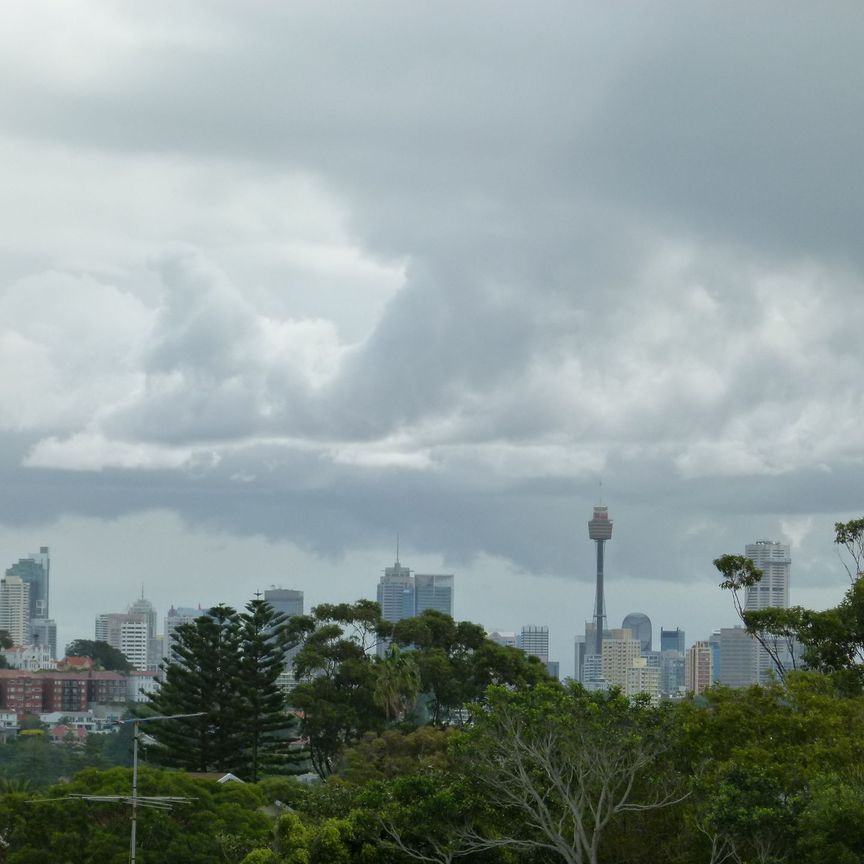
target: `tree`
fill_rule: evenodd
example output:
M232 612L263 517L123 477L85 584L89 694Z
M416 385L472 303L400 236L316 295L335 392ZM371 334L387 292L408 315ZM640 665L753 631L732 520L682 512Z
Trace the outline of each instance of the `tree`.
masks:
M790 664L795 663L794 634L795 611L791 610L758 610L759 614L745 610L740 592L757 585L762 579L763 571L747 556L725 554L714 560L714 565L723 577L720 588L730 591L735 610L748 632L767 653L780 680L784 682L787 672L787 656L783 652L784 645L791 645L792 649L788 656Z
M275 612L270 604L257 597L248 603L237 619L241 654L237 680L238 688L235 696L241 704L240 711L244 718L243 730L250 768L250 780L256 783L259 773L259 765L265 750L274 751L280 743L276 733L287 725L284 696L278 685L278 679L284 669L284 654L286 639L285 627L287 616Z
M843 549L851 560L851 564L843 562L852 583L864 575L864 517L843 523L839 522L835 523L835 545L839 547L838 552Z
M148 713L166 715L202 713L202 716L150 724L147 732L162 745L154 754L160 762L200 772L214 770L239 772L244 764L244 717L238 692L240 672L240 635L237 612L230 607L222 605L213 608L193 622L181 624L175 631L174 652L176 659L161 665L161 687L149 697Z
M293 621L295 632L303 636L302 645L294 660L295 675L300 683L292 691L289 702L302 713L304 734L309 738L310 757L313 768L323 779L332 773L345 747L356 741L368 731L381 729L387 719L375 699L376 676L371 653L379 641L379 634L388 632L389 625L381 619L378 604L359 600L356 604L323 605L314 608L312 616Z
M132 666L123 653L106 642L99 640L76 639L66 647L66 655L70 657L90 657L98 667L108 671L116 671L127 673L132 670Z
M504 846L554 857L570 864L597 864L608 829L626 813L642 814L673 805L687 796L683 781L669 759L673 737L672 713L639 701L633 702L616 691L589 694L578 683L565 687L547 683L527 690L490 687L487 707L475 715L475 726L456 742L458 750L471 764L471 776L478 794L484 795L490 809L501 817L496 831L468 830L465 836L475 850Z
M425 610L421 615L400 621L393 626L393 641L400 645L412 647L411 655L420 671L421 687L429 714L429 722L434 724L461 723L471 718L467 706L484 702L487 688L490 684L530 687L550 679L545 669L536 658L528 657L522 651L497 645L487 638L483 627L468 621L458 622L435 610Z
M385 656L376 665L375 698L378 704L384 711L388 719L401 720L414 706L421 687L421 678L419 669L411 654L402 652L398 645L392 644Z

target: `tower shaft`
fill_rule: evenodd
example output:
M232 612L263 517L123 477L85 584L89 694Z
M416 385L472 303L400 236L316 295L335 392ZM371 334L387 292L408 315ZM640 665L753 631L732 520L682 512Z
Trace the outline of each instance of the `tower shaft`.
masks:
M598 656L602 653L603 634L605 629L604 580L604 552L605 540L596 540L596 565L597 569L596 576L595 607L594 617L595 627L595 652Z

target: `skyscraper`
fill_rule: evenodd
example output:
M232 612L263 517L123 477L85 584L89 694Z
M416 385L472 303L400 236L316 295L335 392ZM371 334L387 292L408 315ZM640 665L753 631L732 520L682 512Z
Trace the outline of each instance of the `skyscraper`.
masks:
M450 574L421 574L417 573L414 577L414 614L418 615L427 610L435 610L451 617L453 616L453 598L454 576Z
M301 590L279 588L273 587L264 591L263 598L272 607L275 612L285 615L289 617L299 616L304 614L304 592Z
M0 629L7 631L14 644L18 646L25 645L30 642L30 588L30 584L19 576L7 574L0 582Z
M415 605L414 591L415 592L414 582L409 568L403 567L397 557L394 566L386 568L377 587L377 601L381 608L382 616L385 620L395 623L405 618L413 617Z
M547 664L549 661L549 630L548 626L525 625L521 628L521 632L517 638L517 646L524 651L526 655L537 657L542 663Z
M606 619L604 589L604 546L606 541L611 540L613 523L609 518L608 508L601 505L595 505L592 520L588 522L589 538L596 542L596 583L594 620L595 626L594 653L601 656L603 652L603 633L606 628Z
M193 622L198 618L204 616L208 613L199 607L176 607L172 605L169 609L164 622L163 647L163 654L169 661L175 659L174 653L175 631L179 625Z
M52 619L41 619L37 618L30 621L30 636L29 643L38 646L44 646L48 649L51 659L57 660L57 631L56 622Z
M791 562L789 545L763 539L745 546L745 556L764 572L760 582L746 588L743 605L746 612L770 607L789 608L789 599ZM754 642L756 683L766 683L775 666L766 650Z
M29 593L29 614L31 619L49 617L50 561L49 547L43 545L37 553L33 553L29 556L21 559L6 570L6 575L19 577L30 586Z
M639 612L633 612L624 617L622 624L622 629L629 629L635 638L639 639L642 644L642 653L651 652L653 639L652 626L650 619L646 614Z
M756 643L743 626L720 629L720 658L719 681L722 685L737 688L750 686L756 682Z
M666 630L661 627L660 633L661 639L661 645L660 643L661 652L671 651L675 651L682 655L685 653L685 631L679 628L672 630Z
M762 579L756 584L745 589L744 608L748 611L771 607L788 608L791 564L789 545L767 540L758 540L754 543L745 546L745 556L763 571Z

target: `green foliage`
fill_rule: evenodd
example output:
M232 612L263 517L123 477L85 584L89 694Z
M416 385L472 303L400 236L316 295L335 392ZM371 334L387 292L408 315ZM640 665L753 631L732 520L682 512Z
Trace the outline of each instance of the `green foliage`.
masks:
M368 731L381 729L387 720L375 697L376 673L370 653L377 643L379 633L386 632L389 625L381 619L378 605L364 600L354 604L322 605L314 609L312 618L298 623L305 628L305 638L294 662L295 674L300 682L291 693L291 704L302 712L304 733L309 739L312 767L323 778L331 774L345 748Z
M426 610L421 615L400 621L393 626L393 639L397 644L413 647L412 655L420 672L421 685L429 715L429 722L435 724L460 723L469 715L466 710L469 705L483 702L489 684L529 687L550 679L545 669L536 658L527 657L522 651L497 645L486 638L485 631L481 626L470 622L455 622L452 618L434 610Z
M255 781L260 774L295 770L301 755L291 748L296 740L297 717L287 711L277 681L284 668L284 653L288 640L285 615L277 614L267 602L255 598L240 614L228 606L218 606L193 622L181 625L175 632L175 660L162 665L162 687L151 696L146 710L158 715L197 714L201 716L150 724L147 731L162 745L151 754L162 763L201 772L212 770L231 772Z
M375 699L387 718L399 720L405 717L408 712L412 711L421 687L421 676L417 664L410 653L400 651L399 646L393 643L388 650L387 654L376 663Z
M92 659L97 668L109 671L117 671L126 673L132 670L132 666L122 652L103 641L78 639L66 646L66 656L87 657Z
M378 735L369 732L345 754L344 764L338 775L346 782L356 786L362 786L374 781L381 781L429 771L443 771L455 766L449 751L450 744L459 733L455 728L426 726L407 731L389 729Z

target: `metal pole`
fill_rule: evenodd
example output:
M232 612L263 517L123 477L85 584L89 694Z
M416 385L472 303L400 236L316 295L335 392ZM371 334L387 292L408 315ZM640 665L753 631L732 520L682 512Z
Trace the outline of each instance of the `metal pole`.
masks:
M138 776L138 749L139 725L136 720L133 724L133 769L132 784L131 817L130 858L130 864L136 864L136 841L137 819L137 798Z

